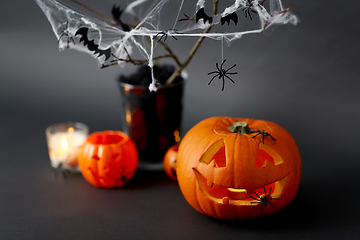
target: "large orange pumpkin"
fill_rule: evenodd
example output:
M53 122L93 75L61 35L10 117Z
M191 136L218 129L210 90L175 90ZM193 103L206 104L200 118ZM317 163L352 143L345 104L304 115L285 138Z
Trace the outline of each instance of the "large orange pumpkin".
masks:
M119 187L127 183L134 175L137 169L138 161L138 154L135 145L128 135L120 131L103 131L92 133L81 147L78 156L78 161L81 172L84 178L91 184L96 187L107 188Z
M280 126L272 122L261 120L221 117L213 117L204 120L193 127L185 136L180 144L177 162L177 176L180 188L185 198L191 206L201 213L216 218L224 219L251 218L274 213L282 209L294 199L299 186L301 171L301 160L298 148L292 136ZM230 126L239 126L234 129ZM254 130L260 130L263 134Z

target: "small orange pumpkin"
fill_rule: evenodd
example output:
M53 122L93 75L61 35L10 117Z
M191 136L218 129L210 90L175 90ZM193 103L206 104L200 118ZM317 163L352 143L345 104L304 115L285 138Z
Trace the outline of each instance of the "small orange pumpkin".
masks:
M167 176L176 181L177 181L176 167L177 163L177 158L179 145L174 145L170 147L166 152L163 159L163 164L164 172L165 172Z
M277 212L290 203L294 198L299 187L301 172L301 160L297 145L291 135L280 126L272 122L261 120L221 117L214 117L204 120L193 127L185 136L180 144L177 162L177 177L181 191L189 204L201 213L216 218L225 219L252 218Z
M79 151L78 158L79 167L84 178L91 184L96 187L107 188L119 187L127 183L134 175L136 171L138 163L138 154L135 145L128 135L120 131L104 131L100 132L95 132L90 135L81 147Z

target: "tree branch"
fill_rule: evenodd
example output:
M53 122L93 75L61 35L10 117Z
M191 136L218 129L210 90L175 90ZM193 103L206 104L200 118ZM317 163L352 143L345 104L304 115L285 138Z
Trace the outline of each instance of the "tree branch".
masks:
M178 66L176 70L174 72L169 78L166 82L165 84L171 84L176 78L180 76L181 73L190 62L198 49L205 38L204 36L201 36L197 41L190 52L188 57L184 63ZM220 0L213 0L213 4L214 14L215 16L217 14L218 2ZM209 27L205 29L203 33L207 33L212 29L212 25L209 26Z

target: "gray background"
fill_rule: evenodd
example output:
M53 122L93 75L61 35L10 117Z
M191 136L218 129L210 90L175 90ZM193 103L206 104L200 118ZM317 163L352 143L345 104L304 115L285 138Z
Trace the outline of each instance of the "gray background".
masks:
M341 236L357 240L360 236L359 186L360 154L359 148L360 96L359 91L360 21L358 1L306 1L283 0L285 7L289 7L302 21L296 26L280 26L265 34L246 36L225 49L225 57L228 63L236 63L235 86L228 82L221 93L221 81L216 81L209 86L207 73L214 70L216 62L220 61L219 44L209 40L205 42L187 69L190 75L184 100L183 134L202 119L213 116L249 117L273 121L283 126L293 135L299 146L303 161L303 171L300 189L297 197L286 209L272 216L254 220L226 222L205 217L195 211L185 202L176 183L170 180L162 173L139 172L126 188L119 190L103 190L92 187L77 174L66 181L61 179L55 180L49 163L44 132L47 126L61 121L78 121L87 124L91 132L102 130L121 130L120 115L120 97L115 80L120 72L116 67L98 71L96 61L86 54L73 51L58 52L56 39L46 18L34 1L17 0L3 2L0 12L1 71L0 77L0 149L2 156L0 160L0 239L83 239L138 239L184 239L215 239L228 237L305 239L323 237L336 240ZM176 50L183 53L190 45L177 44Z

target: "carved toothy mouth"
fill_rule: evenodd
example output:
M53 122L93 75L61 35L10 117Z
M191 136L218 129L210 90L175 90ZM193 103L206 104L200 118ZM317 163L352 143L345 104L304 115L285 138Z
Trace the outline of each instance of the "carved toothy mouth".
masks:
M280 180L274 182L262 187L255 189L239 189L222 187L210 182L204 177L194 168L193 169L195 174L201 191L205 196L215 202L220 204L243 205L258 205L262 202L254 202L254 198L264 195L265 193L274 199L279 198L287 182L289 174Z

